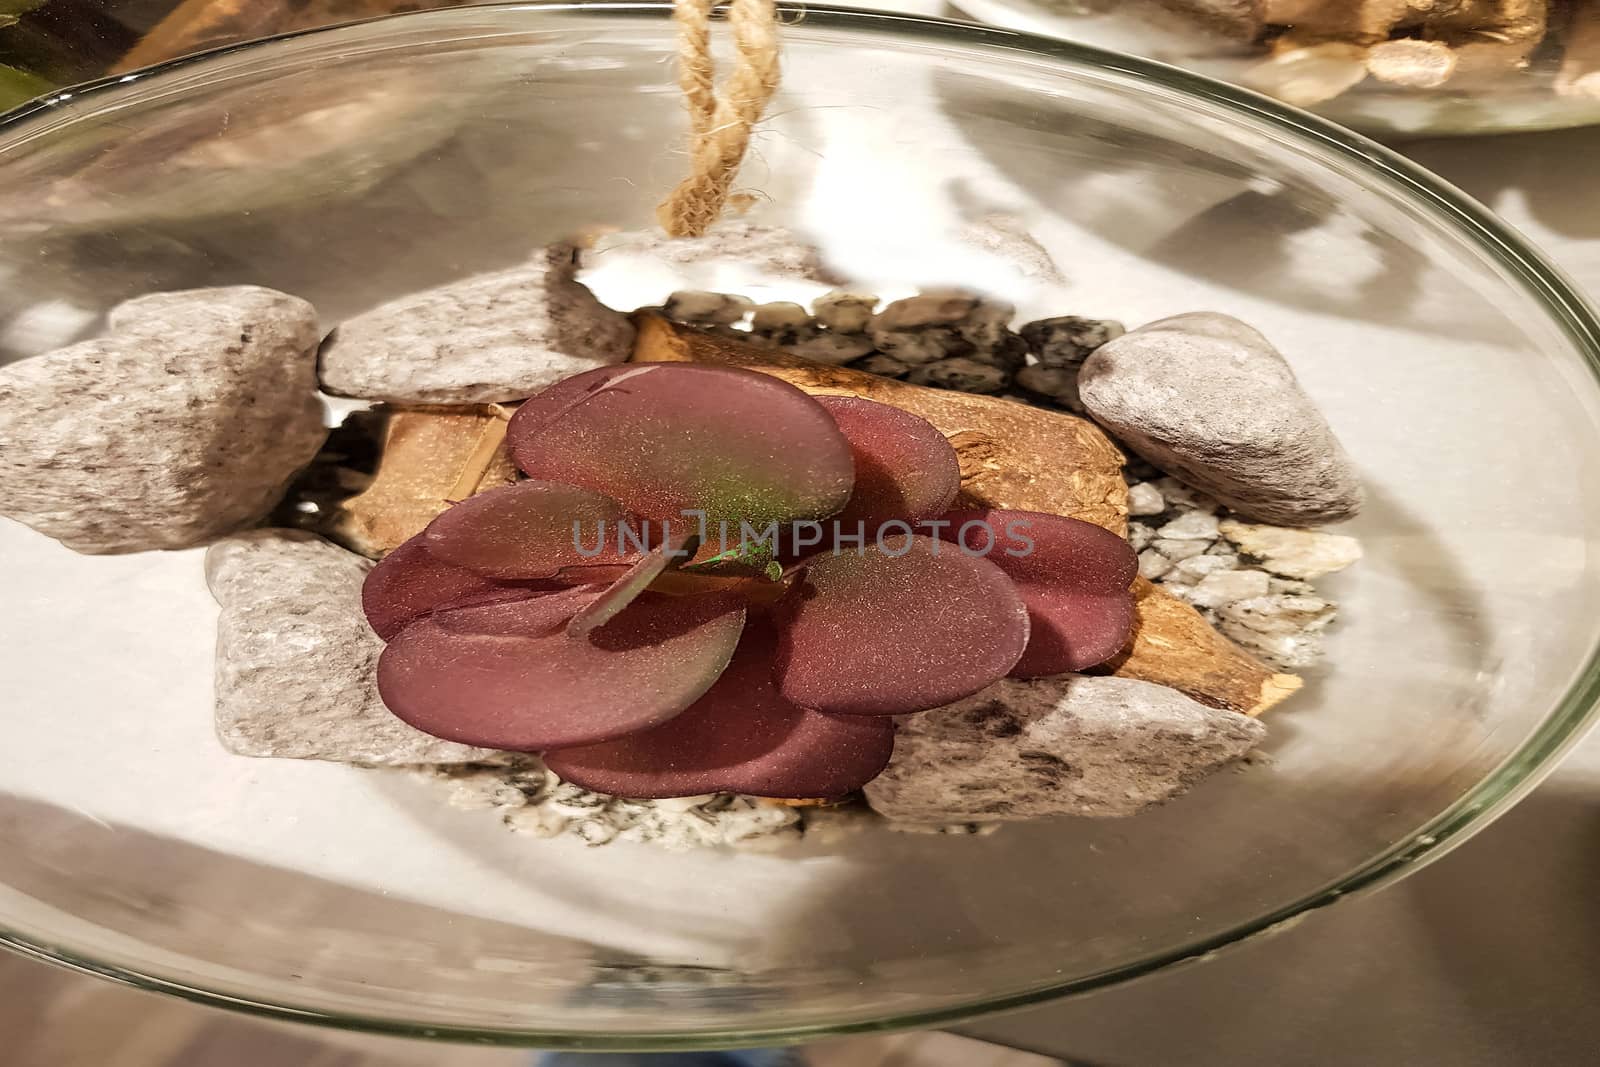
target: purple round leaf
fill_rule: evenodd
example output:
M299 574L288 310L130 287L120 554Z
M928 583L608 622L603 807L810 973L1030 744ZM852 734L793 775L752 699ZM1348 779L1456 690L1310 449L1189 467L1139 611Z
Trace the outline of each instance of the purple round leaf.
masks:
M1050 514L995 509L950 513L940 535L973 551L980 551L1016 583L1030 614L1031 634L1027 648L1011 674L1028 679L1080 671L1109 659L1127 645L1136 615L1131 586L1138 572L1137 556L1126 540L1090 522Z
M993 563L964 554L943 542L923 536L891 535L858 554L853 551L814 556L774 612L780 631L776 676L779 692L792 702L826 712L854 714L896 714L929 709L957 701L1004 677L1014 667L1028 641L1028 613L1013 583Z
M600 368L562 380L524 403L510 422L507 442L516 461L531 477L581 486L609 495L640 515L678 523L685 510L703 510L711 523L747 521L756 525L798 518L824 518L838 511L849 498L854 473L849 444L827 412L804 392L774 377L730 368L665 363Z
M631 563L640 553L633 546L649 539L651 532L616 501L586 489L558 483L525 481L478 494L450 507L431 522L422 535L429 552L439 560L497 579L539 579L555 577L564 569Z
M464 598L490 594L512 588L468 570L439 560L430 554L419 534L394 549L369 572L362 589L362 605L370 625L382 639L390 640L408 625L442 605Z
M601 628L578 640L565 634L566 618L603 591L593 588L463 608L465 619L443 610L408 627L389 644L379 662L378 689L387 707L407 724L441 739L496 749L535 751L609 740L668 721L703 696L730 662L745 620L738 598L723 596L673 598L646 594Z
M865 716L831 716L794 705L778 695L771 674L776 639L767 627L750 625L731 664L708 693L686 711L660 726L598 745L562 749L545 757L548 767L562 779L598 792L629 798L681 797L721 791L778 798L825 798L841 796L860 788L882 771L893 753L894 727L891 719Z
M957 455L945 437L927 420L889 405L853 397L823 396L815 398L833 417L851 446L855 467L855 483L851 498L831 523L852 534L859 524L870 538L882 523L895 519L915 521L940 515L950 507L960 489L960 468Z
M591 601L569 621L567 628L570 637L581 638L611 620L646 591L671 568L681 565L693 552L697 537L678 534L670 541L654 548L608 586L599 597Z

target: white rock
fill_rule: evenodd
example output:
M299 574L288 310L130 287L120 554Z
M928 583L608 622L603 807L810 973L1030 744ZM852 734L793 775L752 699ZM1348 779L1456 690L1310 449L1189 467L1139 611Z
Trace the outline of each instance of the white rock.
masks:
M1208 544L1203 541L1156 538L1153 543L1156 550L1173 561L1185 560L1195 556L1204 555Z
M1131 521L1128 525L1128 539L1135 552L1142 552L1147 548L1151 546L1155 538L1154 530L1148 525Z
M1055 815L1126 816L1171 798L1256 745L1266 733L1260 722L1234 712L1206 707L1169 688L1130 679L1065 675L1046 679L1004 680L961 702L900 719L894 756L885 772L865 787L867 800L878 813L897 821L920 823L980 822L1028 819Z
M524 264L502 271L474 276L423 292L404 296L342 323L326 338L320 358L323 388L337 395L393 402L430 403L483 403L521 400L572 374L627 360L635 333L627 317L602 305L575 277L575 253L570 247L554 246L540 251Z
M1261 560L1262 566L1275 574L1290 578L1312 579L1344 569L1362 558L1361 544L1353 537L1308 530L1244 523L1231 518L1221 522L1220 533L1245 553Z
M1176 479L1169 476L1164 476L1150 483L1161 492L1169 507L1173 507L1183 510L1196 510L1214 513L1220 511L1221 506L1216 500Z
M1234 510L1255 520L1296 526L1317 525L1349 518L1359 510L1363 496L1360 479L1323 416L1302 390L1288 364L1264 337L1237 319L1214 313L1195 313L1154 322L1103 345L1086 360L1078 385L1087 410L1124 442L1154 464L1203 489Z
M1150 581L1154 581L1163 577L1173 569L1174 563L1154 549L1148 549L1138 554L1138 569L1140 576Z
M109 335L0 368L0 512L84 553L111 553L190 547L259 521L277 504L294 475L314 457L326 437L322 402L316 392L315 349L319 332L313 307L298 298L255 286L158 293L124 303L111 311Z
M1216 516L1203 511L1189 511L1158 528L1158 537L1175 540L1199 540L1208 542L1215 541L1219 536L1219 523Z
M1178 561L1173 568L1173 579L1188 584L1195 584L1209 576L1234 569L1239 563L1238 557L1202 554Z
M1128 493L1129 515L1134 516L1150 516L1160 514L1166 510L1166 501L1157 487L1150 482L1141 482L1130 486Z
M1284 670L1312 666L1322 655L1322 632L1337 614L1335 606L1318 597L1283 594L1272 594L1227 604L1219 609L1219 629L1227 636L1271 665Z
M1251 569L1241 570L1228 569L1215 572L1205 576L1195 585L1189 600L1197 606L1214 609L1233 602L1266 596L1270 590L1270 577L1265 571Z
M836 290L818 298L813 302L812 309L818 322L827 328L842 333L858 334L866 332L880 299L876 296L840 290Z
M361 588L371 562L308 533L285 530L255 530L217 543L206 553L207 584L221 607L216 669L216 730L225 748L238 755L314 759L366 764L458 763L493 758L498 754L441 740L407 726L387 710L377 692L376 670L383 643L369 628L361 608Z

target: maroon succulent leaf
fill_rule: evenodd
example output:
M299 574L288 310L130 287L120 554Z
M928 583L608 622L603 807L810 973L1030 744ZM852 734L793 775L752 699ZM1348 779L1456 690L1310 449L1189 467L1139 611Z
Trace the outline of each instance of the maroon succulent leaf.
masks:
M612 619L642 594L671 567L681 564L693 554L699 538L693 534L675 533L669 542L658 546L642 557L603 592L572 617L567 626L568 636L580 639Z
M632 549L634 541L619 540L619 530L626 529L647 543L650 531L614 499L576 486L540 481L524 481L475 495L449 508L432 521L422 535L429 551L436 559L498 579L539 579L555 577L565 568L592 567L631 562L640 554Z
M507 585L437 559L427 549L419 534L394 549L369 572L362 589L362 604L370 625L380 638L390 640L409 624L444 604L470 597L506 593L528 594L527 583Z
M881 772L893 754L893 720L879 717L827 715L792 704L778 694L771 674L776 635L767 626L749 625L731 664L706 695L680 715L657 727L601 744L563 749L545 757L551 770L565 780L602 793L638 798L678 797L723 791L766 797L821 798L841 796L863 786Z
M847 502L854 477L850 446L826 410L799 389L770 376L735 369L685 364L653 364L600 368L562 380L524 403L510 422L507 439L514 459L531 477L581 486L609 495L636 512L655 519L679 521L684 510L703 510L711 523L747 521L759 527L774 521L827 517Z
M438 738L497 749L533 751L609 740L662 723L688 708L708 690L729 663L744 624L744 609L737 598L724 595L678 598L647 594L585 638L569 638L564 627L570 616L603 591L591 588L474 606L440 611L407 627L390 642L379 662L378 687L385 705L403 721Z
M441 607L430 616L440 628L453 634L502 636L535 638L551 635L566 628L572 618L603 595L603 591L592 586L561 588L547 592L508 597L504 592L464 598Z
M1138 570L1137 557L1127 541L1098 526L1081 520L1042 513L994 509L950 513L940 536L982 553L1014 581L1030 614L1031 634L1026 651L1011 672L1014 677L1041 677L1082 670L1107 660L1127 645L1136 614L1130 588Z
M854 397L824 396L815 398L833 417L851 446L855 468L855 485L849 501L832 522L849 534L861 524L870 538L883 522L895 519L916 521L940 515L950 507L960 489L960 468L957 455L945 437L924 418L888 405Z
M805 572L774 610L780 633L776 669L778 691L791 702L826 712L857 714L897 714L939 707L970 695L1007 675L1028 644L1028 613L1012 581L992 562L964 554L945 542L922 536L891 535L860 552L817 555L807 561Z

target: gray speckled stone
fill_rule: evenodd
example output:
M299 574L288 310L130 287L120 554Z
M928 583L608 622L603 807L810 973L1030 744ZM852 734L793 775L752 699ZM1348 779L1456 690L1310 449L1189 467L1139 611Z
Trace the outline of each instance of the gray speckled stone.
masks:
M908 376L910 383L980 394L991 394L999 392L1011 382L1010 372L968 357L956 357L929 365L913 367Z
M0 368L0 512L84 553L113 553L190 547L260 520L276 505L294 475L314 457L326 436L322 402L316 394L315 353L318 332L314 308L302 299L255 286L158 293L126 302L110 312L110 334Z
M894 756L887 770L865 788L868 801L882 816L904 822L1009 821L1058 815L1127 816L1170 799L1256 745L1266 733L1262 724L1239 713L1206 707L1169 688L1129 679L1067 675L1037 680L1006 679L959 703L901 719Z
M1121 323L1109 320L1088 319L1074 316L1062 316L1030 322L1022 327L1019 332L1044 367L1076 369L1093 351L1126 332Z
M1261 521L1294 526L1316 525L1348 519L1359 510L1364 495L1357 475L1325 419L1302 390L1284 358L1257 331L1229 316L1205 312L1177 316L1141 327L1098 348L1085 362L1078 384L1084 406L1099 421L1146 459L1209 493L1239 513Z
M583 371L627 360L635 333L627 317L601 304L589 289L575 279L575 253L570 247L550 246L517 267L473 277L395 300L339 324L322 345L320 373L323 386L329 393L372 400L419 403L483 403L521 400L560 380Z
M493 753L433 738L399 721L380 702L375 675L383 644L367 624L360 605L360 590L371 562L306 532L270 529L253 531L217 543L206 554L207 583L221 607L216 670L216 730L225 748L240 755L391 765L457 763L488 759Z

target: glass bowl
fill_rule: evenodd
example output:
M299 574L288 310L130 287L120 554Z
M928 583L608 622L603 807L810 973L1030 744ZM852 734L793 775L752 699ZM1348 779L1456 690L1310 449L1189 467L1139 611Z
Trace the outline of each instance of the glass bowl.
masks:
M1407 76L1424 76L1413 86L1364 74L1362 50L1333 45L1274 62L1273 47L1162 6L1176 0L953 0L956 7L974 18L1000 26L1049 35L1164 62L1267 93L1369 134L1395 136L1483 134L1566 128L1600 123L1600 9L1582 5L1552 6L1548 28L1534 48L1502 43L1492 33L1459 31L1456 42L1473 43L1477 51L1456 62L1462 72L1435 86L1426 78L1423 62L1407 63ZM1301 7L1324 11L1352 10L1365 0L1316 0ZM1177 0L1180 8L1227 8L1236 13L1252 5L1228 5L1209 0ZM1314 21L1301 29L1312 44L1327 37ZM1278 1L1278 9L1294 9L1295 0ZM1427 62L1437 61L1442 54L1428 53ZM1417 29L1396 32L1420 35Z
M1580 297L1540 256L1475 203L1384 150L1316 119L1194 75L1049 39L964 24L806 6L788 11L786 81L743 174L754 223L787 225L819 241L838 269L871 285L970 284L1015 298L1023 315L1078 313L1138 322L1197 308L1238 314L1280 344L1364 471L1371 504L1354 526L1368 557L1333 586L1345 614L1304 694L1269 717L1268 760L1212 779L1178 802L1127 820L1033 822L977 838L869 832L759 854L528 840L398 773L225 755L209 723L215 610L195 551L83 558L13 523L0 523L0 719L11 755L0 772L0 928L13 948L125 981L222 1006L337 1026L487 1042L649 1048L751 1044L889 1027L926 1026L1096 988L1201 957L1397 877L1462 840L1532 786L1594 715L1600 592L1600 331ZM654 203L680 174L685 118L672 80L673 30L665 4L476 7L409 15L241 46L62 94L14 115L0 130L0 344L16 359L92 332L108 306L146 290L257 282L312 299L328 324L396 295L518 261L537 245L583 229L652 227ZM972 228L1016 238L974 247Z

